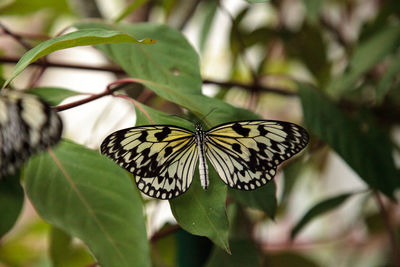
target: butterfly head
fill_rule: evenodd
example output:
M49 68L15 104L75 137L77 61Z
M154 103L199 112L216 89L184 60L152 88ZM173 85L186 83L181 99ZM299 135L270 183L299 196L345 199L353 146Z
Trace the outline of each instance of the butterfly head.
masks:
M203 128L201 123L200 122L196 122L198 123L195 123L195 130L198 131L202 131Z

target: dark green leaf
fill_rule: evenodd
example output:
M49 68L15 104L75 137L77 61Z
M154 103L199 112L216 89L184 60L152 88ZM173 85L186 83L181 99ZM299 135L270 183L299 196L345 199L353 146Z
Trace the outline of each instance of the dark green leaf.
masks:
M249 111L234 107L217 99L204 96L201 92L202 81L201 81L198 57L197 53L180 32L164 25L148 24L114 25L119 30L140 38L146 36L157 40L157 44L146 46L136 46L129 44L112 44L95 46L98 48L119 65L133 78L139 83L143 84L148 87L160 96L192 111L197 117L201 118L212 110L214 110L205 120L206 124L210 127L226 122L237 120L255 119L260 117ZM78 24L77 28L103 28L108 29L109 25L98 23Z
M255 190L249 191L242 191L229 188L229 195L242 205L252 208L257 209L264 211L268 214L271 219L274 219L277 207L276 192L276 185L274 181L273 181L262 187Z
M64 100L69 97L78 95L81 93L67 89L62 88L46 87L41 87L37 88L33 88L25 92L36 95L45 101L51 106L55 106L59 104Z
M336 105L313 88L304 84L300 84L299 90L304 112L305 122L311 132L330 145L365 182L370 186L379 190L389 197L393 199L393 193L395 189L400 187L400 183L399 174L395 167L392 152L393 148L391 142L386 134L376 125L372 121L370 123L353 118L342 112Z
M200 51L203 51L208 37L209 36L209 32L213 23L216 13L218 6L218 2L211 0L213 1L207 1L203 3L205 3L205 7L203 8L207 9L203 12L204 14L204 18L203 23L201 29L200 37L199 46Z
M326 90L329 95L337 97L342 93L353 89L360 77L389 55L393 53L400 45L400 26L387 26L376 33L366 40L361 43L354 49L354 53L351 58L346 72L342 75L331 80L331 81Z
M85 250L83 246L74 246L73 241L71 236L60 230L52 226L50 236L50 244L49 251L50 256L53 266L59 267L80 266L88 266L94 262L94 259Z
M378 104L382 103L386 94L389 92L392 87L393 83L394 80L399 77L400 69L400 50L398 50L396 54L392 57L391 64L380 81L377 87L376 88L376 100Z
M139 43L146 44L153 43L153 41L147 38L139 41L130 35L113 30L110 30L95 28L80 30L60 36L51 39L43 42L32 49L25 53L16 65L11 76L6 83L8 84L30 64L40 58L58 50L79 46L83 46L107 43Z
M0 223L0 239L12 228L18 218L22 208L24 200L24 192L19 179L20 175L18 171L18 174L0 178L0 212L1 216Z
M32 157L26 166L24 174L27 194L38 212L46 221L85 242L101 266L150 266L149 245L147 239L140 195L132 183L130 175L111 161L99 153L73 143L63 141L48 152Z
M316 23L318 22L321 9L322 8L325 1L323 0L303 0L303 4L305 5L306 16L309 22L312 23Z
M299 232L305 226L312 220L319 216L336 208L346 201L350 196L354 195L354 193L346 193L330 198L329 198L320 202L315 205L309 210L306 213L291 231L291 239L294 239Z

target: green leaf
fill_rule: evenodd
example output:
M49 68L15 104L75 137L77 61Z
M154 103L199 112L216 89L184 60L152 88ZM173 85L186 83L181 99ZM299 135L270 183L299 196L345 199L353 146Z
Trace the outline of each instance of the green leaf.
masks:
M130 44L114 44L100 45L96 46L112 60L119 65L133 78L138 82L146 86L163 98L188 109L200 118L208 113L209 111L214 110L206 119L206 124L211 127L221 123L236 120L255 119L260 117L249 111L234 107L217 99L204 96L201 92L202 81L200 74L199 61L197 53L180 32L165 25L147 24L114 25L114 27L121 31L139 38L146 37L153 38L157 40L156 44L149 46L134 46ZM77 24L78 28L102 28L109 29L108 25L100 23Z
M177 198L170 200L171 209L175 218L183 229L195 235L206 236L223 249L229 252L228 235L228 221L226 215L225 205L226 197L226 187L211 166L209 166L210 187L205 190L201 187L198 170L195 173L192 184L186 193ZM169 116L159 111L157 111L144 105L140 105L140 109L145 112L151 117L153 124L163 124L174 125L190 129L194 128L189 122L174 116ZM137 125L145 125L150 123L145 114L136 107L137 121Z
M319 18L319 15L325 1L323 0L304 0L302 1L305 7L306 15L307 18L309 22L313 24L318 22Z
M291 233L291 239L294 239L296 236L300 231L305 226L311 221L317 217L332 210L336 208L346 201L350 196L354 195L354 193L343 193L345 194L338 195L327 199L320 202L315 205L309 210L306 213L295 226L292 230Z
M135 0L125 8L121 14L115 19L114 18L114 22L119 22L125 18L127 16L136 10L140 7L148 2L150 0Z
M393 53L400 45L400 26L387 26L366 40L361 43L354 49L354 53L351 58L346 72L340 76L333 78L328 86L327 85L326 92L331 96L338 97L342 93L354 89L356 84L360 77L389 55Z
M1 216L0 223L0 239L13 227L21 212L24 200L24 192L19 179L20 175L18 171L18 174L4 177L0 178L0 212Z
M395 189L400 187L400 183L399 174L395 167L392 152L393 148L391 142L388 137L378 126L371 122L363 121L359 119L351 118L340 110L336 105L313 88L303 84L299 84L299 91L304 112L305 122L310 131L324 141L341 156L354 171L370 186L379 190L389 197L393 199L393 193Z
M25 93L33 94L39 97L45 101L47 103L52 106L55 106L59 104L64 100L69 97L80 95L80 92L73 91L68 89L61 88L47 87L40 87L38 88L34 88L30 89Z
M379 105L383 102L384 98L391 88L394 80L399 77L400 69L400 48L395 55L393 57L391 61L391 64L380 81L376 88L376 100Z
M264 211L268 214L271 219L274 219L277 207L276 192L276 185L274 181L273 181L262 187L255 190L249 191L242 191L229 188L229 195L233 198L239 203L245 206L256 209Z
M77 31L53 38L43 42L25 53L16 65L11 76L7 81L6 84L8 84L30 64L38 59L55 51L78 46L83 46L110 43L134 43L149 44L154 42L153 40L146 38L140 41L139 41L130 35L113 30L108 30L96 28L92 28Z
M49 253L53 266L59 267L78 266L88 266L92 264L95 260L85 250L83 246L74 246L72 237L66 233L52 226L50 234L50 242Z
M218 2L214 1L206 1L205 3L204 1L205 7L203 8L207 9L203 12L204 14L204 19L201 28L200 36L199 41L199 50L204 52L204 48L212 25L218 8Z
M80 238L89 248L101 266L150 266L150 260L149 245L147 239L140 195L132 183L130 175L111 161L97 152L71 142L63 141L47 153L32 157L26 166L24 174L27 194L31 201L42 218L72 236Z
M51 14L53 12L60 15L63 14L72 14L72 12L68 5L68 1L64 0L52 1L54 0L14 0L9 2L8 4L4 5L0 8L0 12L3 16L6 15L25 15L36 12L46 9L46 12Z

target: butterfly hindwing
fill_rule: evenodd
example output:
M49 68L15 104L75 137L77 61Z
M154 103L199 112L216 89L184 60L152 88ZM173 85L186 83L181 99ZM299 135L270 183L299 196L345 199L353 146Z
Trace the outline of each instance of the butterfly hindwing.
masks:
M166 125L157 125L153 126L142 126L125 129L115 132L107 137L103 142L101 146L101 152L111 158L122 167L128 170L135 176L135 180L139 189L147 195L162 199L169 199L178 196L186 191L192 182L194 172L198 158L198 151L196 146L194 133L185 129L179 127Z
M277 166L283 161L291 157L301 151L308 144L308 134L302 127L288 122L276 121L260 121L247 121L227 123L210 129L206 134L206 155L221 178L226 184L233 188L244 190L250 190L255 189L265 184L273 178L276 172Z

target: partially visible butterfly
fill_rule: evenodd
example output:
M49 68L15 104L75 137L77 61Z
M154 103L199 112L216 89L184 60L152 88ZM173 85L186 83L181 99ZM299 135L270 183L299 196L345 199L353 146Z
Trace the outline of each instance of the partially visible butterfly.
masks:
M12 174L33 154L57 143L61 137L62 131L62 122L56 111L47 104L34 95L8 90L2 90L0 93L0 177Z
M233 188L244 190L252 190L260 187L270 181L274 177L278 165L299 152L307 145L309 137L306 131L301 127L295 124L287 122L267 120L255 120L253 121L244 121L232 122L219 125L207 131L203 131L201 125L197 123L195 133L181 127L166 125L157 125L141 126L119 130L106 137L101 146L101 153L106 155L135 176L135 180L139 189L148 196L163 199L171 199L184 193L190 187L198 159L201 184L205 190L209 184L207 163L205 158L207 157L225 184Z

